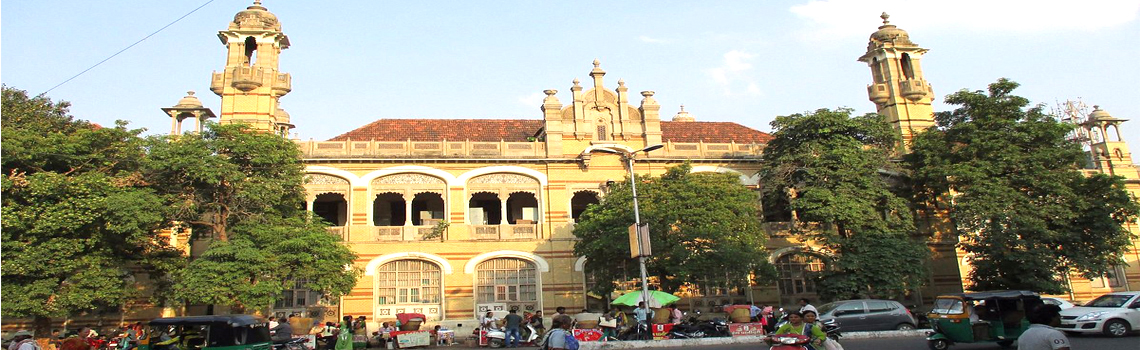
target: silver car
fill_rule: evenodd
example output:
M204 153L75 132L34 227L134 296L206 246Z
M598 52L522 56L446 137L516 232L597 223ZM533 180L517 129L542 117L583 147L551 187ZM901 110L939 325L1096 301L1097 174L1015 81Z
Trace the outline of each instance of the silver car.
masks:
M843 331L908 330L916 329L917 321L910 311L897 301L888 300L864 299L862 300L848 300L832 302L818 307L818 316L821 321L835 319Z
M1103 295L1086 304L1061 311L1062 320L1059 329L1069 332L1078 333L1102 333L1112 336L1123 336L1132 331L1140 331L1140 292L1115 292Z

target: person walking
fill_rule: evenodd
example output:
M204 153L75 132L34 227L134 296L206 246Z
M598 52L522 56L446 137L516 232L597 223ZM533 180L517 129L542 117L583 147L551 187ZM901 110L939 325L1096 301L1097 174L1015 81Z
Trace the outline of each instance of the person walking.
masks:
M806 311L812 311L818 313L817 308L810 304L810 300L806 298L802 298L798 300L801 307L799 311L801 314Z
M340 325L338 334L335 341L334 350L353 350L353 341L352 326L353 320L352 316L346 316L343 317L343 321Z
M1060 325L1060 306L1048 304L1043 304L1031 310L1027 318L1031 325L1017 340L1018 346L1017 350L1070 350L1070 344L1064 333L1054 328Z
M25 329L15 332L8 350L41 350L41 348L37 342L33 338L33 334Z
M522 317L517 314L517 309L511 308L505 318L506 337L505 341L506 347L513 348L518 347L520 336L520 326L522 322Z
M539 344L539 349L562 350L578 350L579 346L575 338L571 335L570 330L573 324L571 317L567 315L559 315L554 318L551 330L543 343Z

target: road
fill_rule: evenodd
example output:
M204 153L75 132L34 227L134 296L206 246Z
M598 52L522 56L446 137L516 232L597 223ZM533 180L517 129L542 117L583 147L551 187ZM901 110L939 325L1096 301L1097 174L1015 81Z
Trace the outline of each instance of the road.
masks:
M904 338L848 339L841 342L845 350L921 350L928 349L925 339L921 337L908 337ZM1125 350L1140 350L1140 336L1133 335L1128 337L1116 338L1109 338L1101 336L1070 336L1073 350L1100 349ZM768 348L764 345L754 344L732 344L734 345L704 346L698 348L704 350L764 350ZM956 344L951 346L950 350L997 350L1001 349L998 345L991 343L986 344Z

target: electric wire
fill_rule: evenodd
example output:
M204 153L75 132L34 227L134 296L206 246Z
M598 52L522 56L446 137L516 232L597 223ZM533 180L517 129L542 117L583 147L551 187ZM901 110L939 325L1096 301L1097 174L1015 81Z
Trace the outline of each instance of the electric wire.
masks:
M40 97L65 84L104 63L144 41L171 26L175 24L204 7L213 2L215 0L209 0L170 23L162 27L139 40L122 49L101 61L58 84L50 88L37 96Z

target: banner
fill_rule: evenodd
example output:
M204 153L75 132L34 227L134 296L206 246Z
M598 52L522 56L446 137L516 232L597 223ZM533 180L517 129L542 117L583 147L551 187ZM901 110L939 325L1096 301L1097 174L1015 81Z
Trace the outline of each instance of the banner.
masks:
M391 332L395 337L399 348L413 347L418 346L426 346L430 345L430 331L407 331L405 332Z
M674 325L672 324L654 324L650 326L654 340L659 340L668 339L668 335Z
M729 323L729 329L733 337L734 336L762 335L765 333L764 332L762 324L758 322L752 323Z
M575 338L581 342L584 341L597 341L601 339L604 333L599 329L573 329L572 333Z

